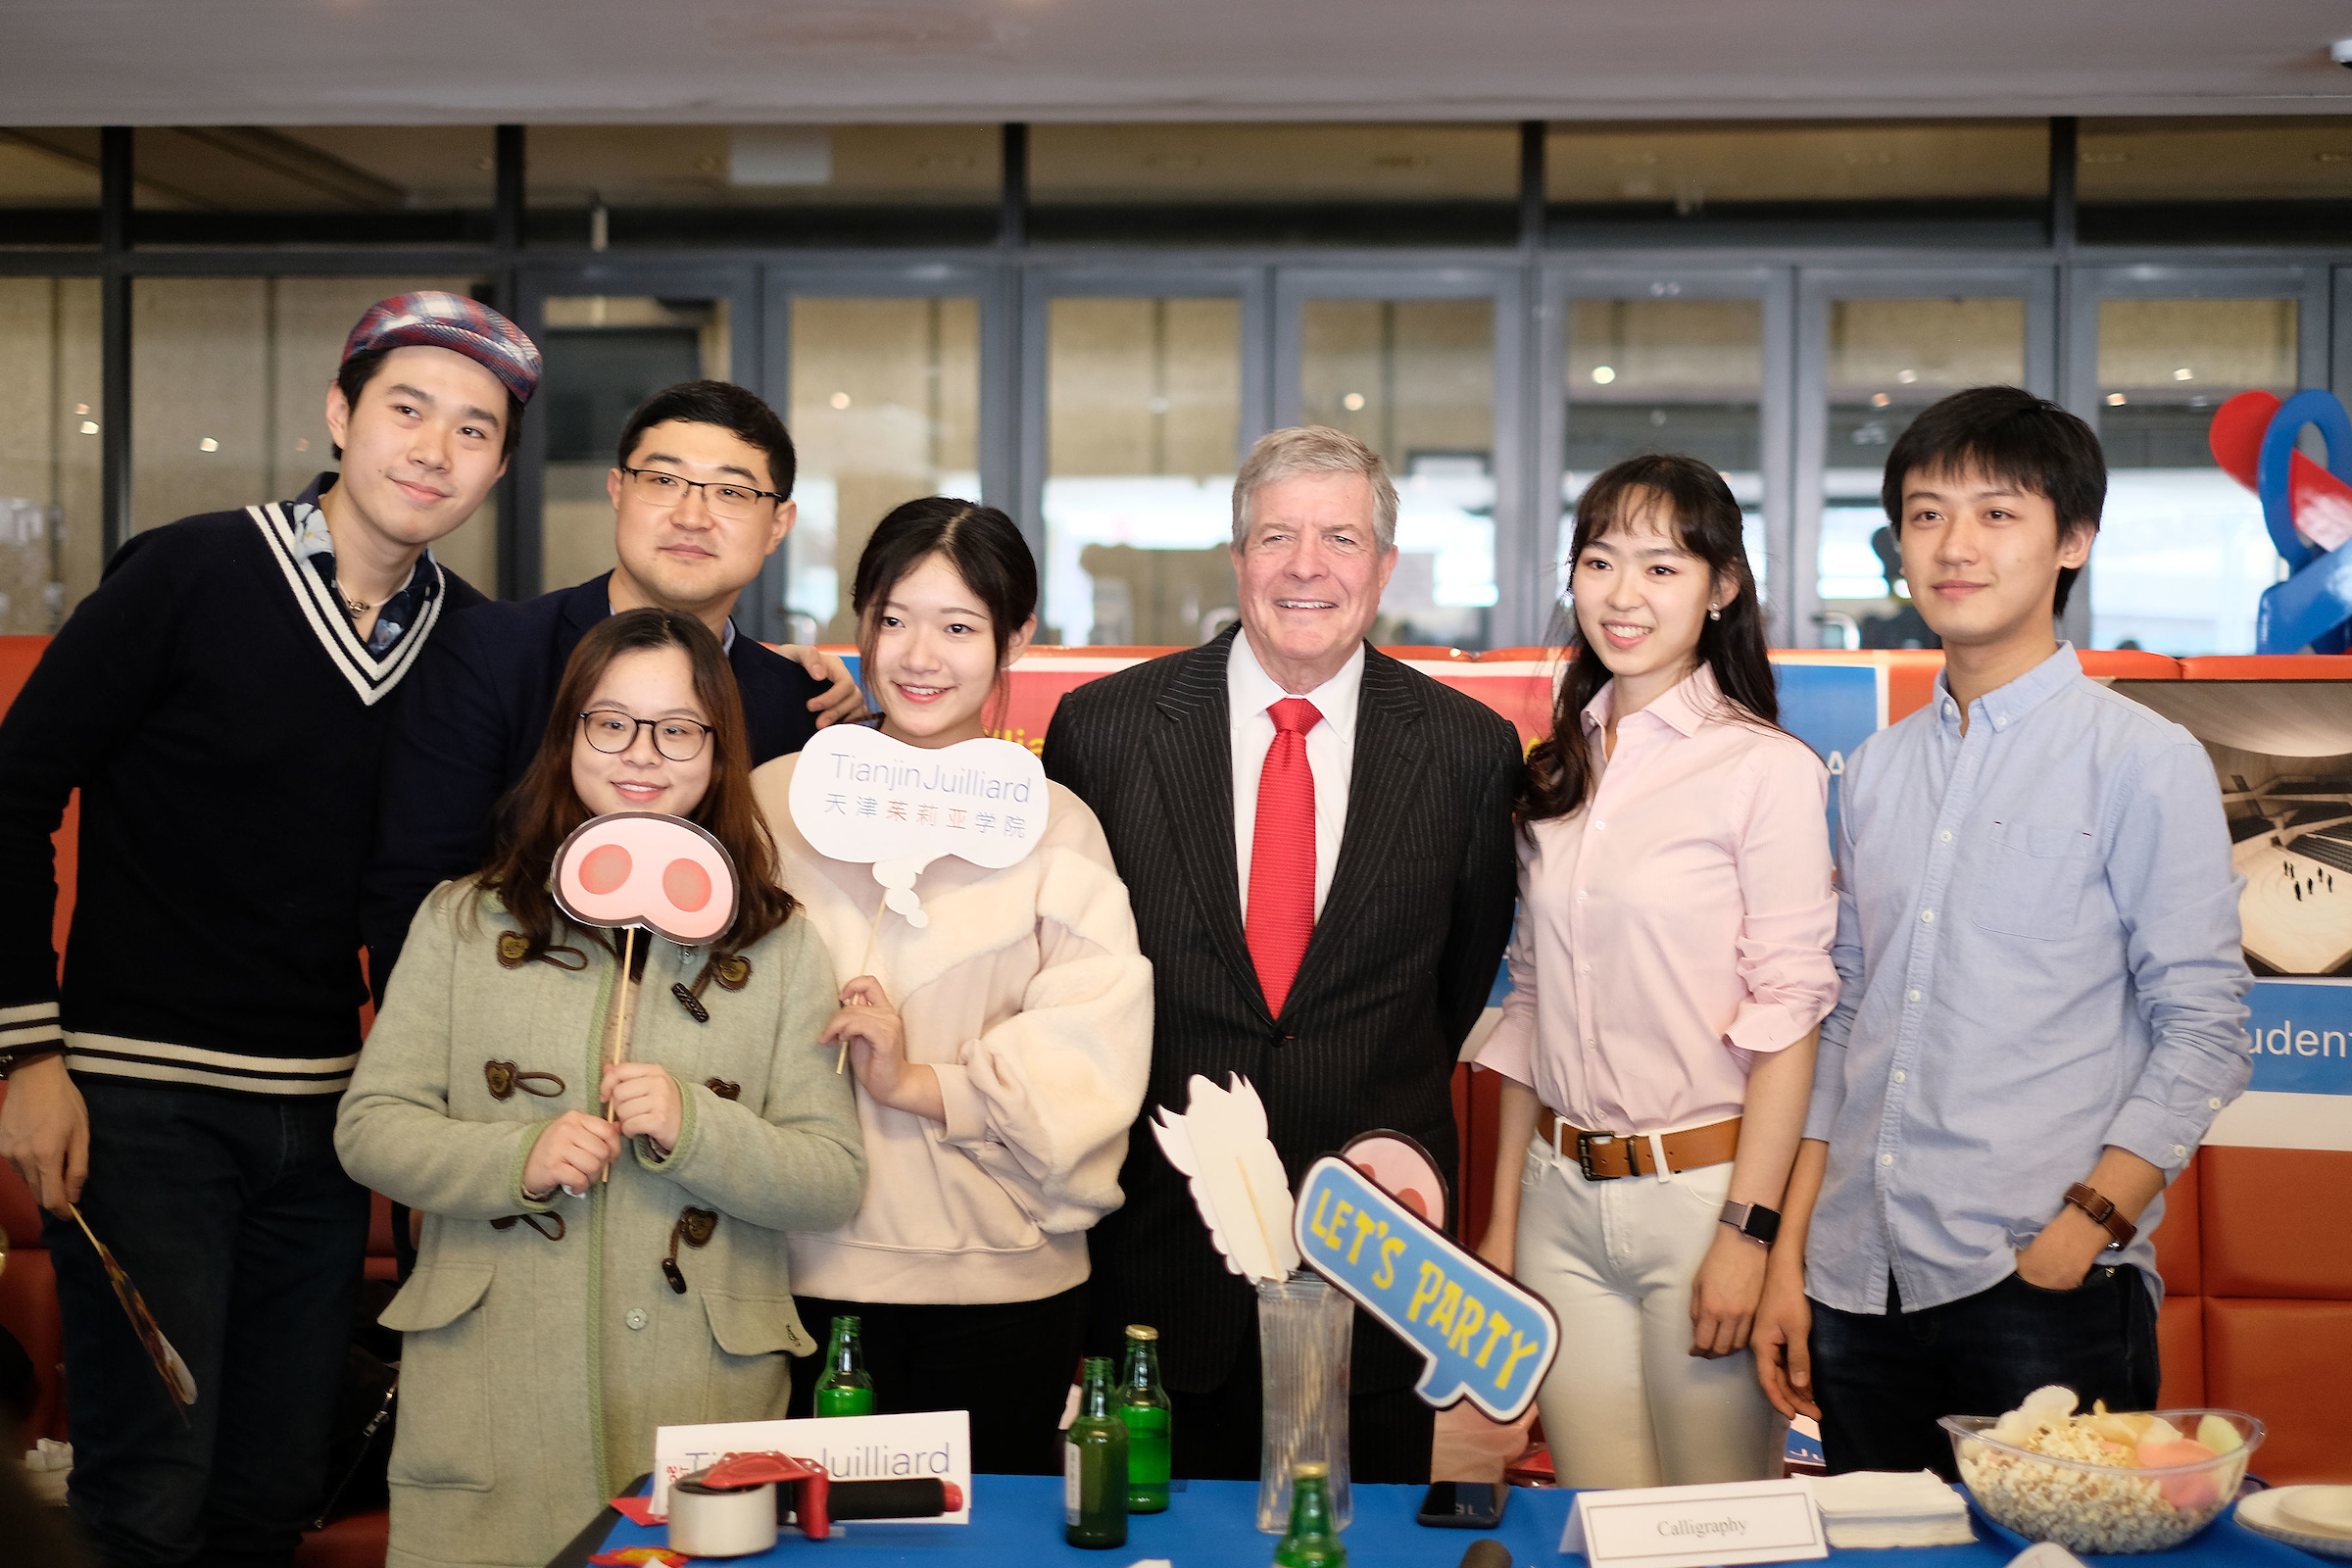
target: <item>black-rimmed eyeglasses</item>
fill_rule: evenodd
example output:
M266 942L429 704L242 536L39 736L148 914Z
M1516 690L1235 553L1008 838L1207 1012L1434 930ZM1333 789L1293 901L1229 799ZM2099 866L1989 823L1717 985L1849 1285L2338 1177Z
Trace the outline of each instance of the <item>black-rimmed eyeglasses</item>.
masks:
M669 760L681 762L693 760L702 754L712 732L711 726L678 716L646 721L615 710L592 710L579 714L583 733L594 750L610 755L625 754L633 745L639 728L651 730L656 752Z
M733 481L693 481L663 470L623 466L619 470L625 477L630 495L642 504L658 510L669 510L681 505L690 491L702 491L705 508L715 518L730 521L745 520L757 514L762 502L781 503L788 497Z

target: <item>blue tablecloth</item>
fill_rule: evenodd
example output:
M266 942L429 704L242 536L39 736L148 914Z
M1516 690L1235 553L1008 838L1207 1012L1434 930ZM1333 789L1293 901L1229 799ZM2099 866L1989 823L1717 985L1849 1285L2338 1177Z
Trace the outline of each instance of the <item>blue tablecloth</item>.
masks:
M1162 1514L1133 1516L1125 1547L1090 1551L1068 1546L1062 1539L1061 1481L1056 1477L975 1477L972 1522L965 1526L852 1523L839 1538L818 1544L788 1530L770 1554L736 1561L781 1568L812 1568L821 1560L842 1568L880 1568L890 1563L982 1565L986 1568L1039 1568L1043 1564L1117 1568L1148 1558L1167 1558L1178 1568L1271 1564L1276 1539L1254 1530L1255 1483L1193 1481ZM1477 1532L1422 1527L1414 1519L1424 1488L1361 1485L1353 1490L1353 1521L1344 1538L1353 1568L1455 1568ZM2319 1560L2243 1528L2230 1517L2181 1547L2155 1557L2089 1557L2088 1564L2130 1568L2314 1568ZM1510 1547L1517 1568L1582 1568L1584 1558L1557 1550L1573 1494L1561 1489L1515 1489L1500 1527L1490 1535ZM1863 1568L2002 1568L2023 1545L1997 1536L1978 1519L1979 1542L1974 1545L1875 1552L1831 1551L1830 1562ZM622 1521L607 1539L607 1547L665 1544L665 1531Z

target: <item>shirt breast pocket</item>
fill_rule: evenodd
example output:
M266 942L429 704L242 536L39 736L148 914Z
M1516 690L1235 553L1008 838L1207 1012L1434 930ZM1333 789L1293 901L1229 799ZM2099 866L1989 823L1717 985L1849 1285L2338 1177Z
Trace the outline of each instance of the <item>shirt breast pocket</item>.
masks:
M1973 922L1984 930L2037 940L2053 940L2072 935L2078 927L2092 867L2093 835L2086 830L2064 825L2006 822L1994 824L1978 884Z

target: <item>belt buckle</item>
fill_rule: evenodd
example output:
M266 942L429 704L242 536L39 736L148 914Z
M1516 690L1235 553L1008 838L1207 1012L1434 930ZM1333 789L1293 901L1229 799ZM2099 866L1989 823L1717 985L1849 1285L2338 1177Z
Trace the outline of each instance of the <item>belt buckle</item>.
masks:
M1616 1142L1615 1135L1597 1135L1579 1129L1576 1138L1576 1158L1585 1179L1592 1182L1620 1179L1620 1175L1599 1173L1594 1168L1592 1162L1592 1145L1596 1137L1603 1142ZM1632 1162L1629 1150L1628 1162L1630 1175Z

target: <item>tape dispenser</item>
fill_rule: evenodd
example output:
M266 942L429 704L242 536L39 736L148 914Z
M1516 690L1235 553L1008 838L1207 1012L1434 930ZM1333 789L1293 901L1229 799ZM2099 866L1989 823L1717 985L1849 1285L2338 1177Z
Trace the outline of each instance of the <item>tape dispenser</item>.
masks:
M961 1488L939 1478L839 1482L817 1463L769 1450L727 1454L706 1468L677 1478L669 1488L668 1541L671 1549L696 1557L741 1557L770 1550L787 1516L808 1540L825 1540L834 1521L939 1517L963 1507Z

